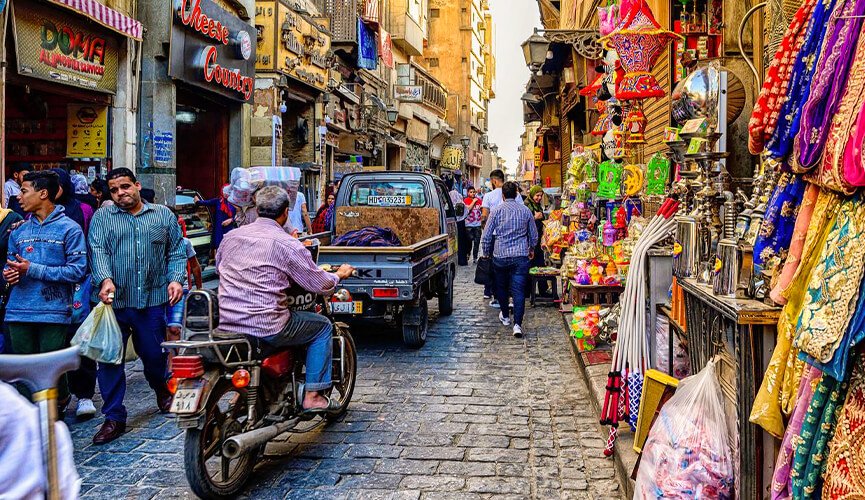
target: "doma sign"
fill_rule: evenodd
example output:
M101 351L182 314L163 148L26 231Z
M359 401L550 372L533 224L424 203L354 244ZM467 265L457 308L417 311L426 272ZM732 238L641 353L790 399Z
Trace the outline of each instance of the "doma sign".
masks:
M226 11L211 0L174 0L169 75L181 81L219 94L237 101L252 102L254 90L255 60L254 47L250 33L255 28Z

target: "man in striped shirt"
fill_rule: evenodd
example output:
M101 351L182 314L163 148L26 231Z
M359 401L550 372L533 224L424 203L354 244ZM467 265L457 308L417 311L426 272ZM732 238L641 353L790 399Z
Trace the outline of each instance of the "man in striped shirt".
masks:
M513 335L518 338L522 337L522 324L525 308L525 294L528 277L529 265L538 237L537 228L531 211L521 202L517 202L518 188L514 182L505 182L501 189L504 200L502 204L492 210L483 234L481 243L484 255L492 255L492 261L495 278L495 292L498 303L502 305L499 318L503 325L510 326L508 302L511 293L514 301L514 318Z
M287 291L294 283L315 294L331 294L340 281L350 276L354 270L351 266L343 265L333 274L319 269L313 261L310 253L299 240L289 235L283 227L288 219L289 196L283 188L268 185L256 193L257 219L226 234L217 252L216 265L220 280L218 293L221 330L253 336L275 347L307 345L304 410L314 413L333 408L330 400L318 392L331 388L332 348L332 324L328 318L312 312L290 311Z
M101 301L113 305L116 318L124 334L123 345L130 334L137 353L143 362L145 378L156 394L158 408L162 413L169 410L172 399L166 384L168 376L166 356L161 347L166 332L165 305L177 303L183 296L182 284L186 278L186 257L182 234L176 218L168 207L143 202L141 195L141 186L128 168L117 168L108 173L107 180L114 204L97 210L91 222L88 241L90 248L92 280ZM124 365L100 364L96 373L103 402L102 412L106 421L93 439L94 444L108 443L124 433L127 413L123 404L126 388Z

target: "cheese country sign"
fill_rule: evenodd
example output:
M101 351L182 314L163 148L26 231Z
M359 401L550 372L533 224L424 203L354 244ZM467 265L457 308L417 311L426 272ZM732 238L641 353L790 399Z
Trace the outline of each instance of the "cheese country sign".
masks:
M214 92L234 100L251 103L253 98L255 75L255 47L252 34L255 28L210 0L174 0L169 76L195 86Z

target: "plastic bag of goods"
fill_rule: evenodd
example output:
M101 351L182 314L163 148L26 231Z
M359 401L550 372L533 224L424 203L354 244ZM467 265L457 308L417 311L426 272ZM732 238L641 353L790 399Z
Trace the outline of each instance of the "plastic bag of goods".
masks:
M666 499L699 500L732 499L734 494L734 471L728 444L728 433L721 389L716 377L715 361L709 361L704 369L695 376L682 380L672 398L662 407L645 443L637 477L634 499Z
M669 337L671 333L670 330L668 318L662 315L658 315L656 319L655 332L656 357L657 361L657 369L669 375L670 367Z
M234 199L238 201L241 206L248 206L252 204L252 198L255 192L265 186L280 186L288 192L290 201L289 210L293 209L302 175L301 170L295 167L251 167L247 168L236 168L231 171L230 187Z
M573 310L573 315L571 323L571 335L575 338L578 350L581 352L585 352L594 350L598 343L597 339L599 332L599 315L600 307L596 305L590 306L575 306Z

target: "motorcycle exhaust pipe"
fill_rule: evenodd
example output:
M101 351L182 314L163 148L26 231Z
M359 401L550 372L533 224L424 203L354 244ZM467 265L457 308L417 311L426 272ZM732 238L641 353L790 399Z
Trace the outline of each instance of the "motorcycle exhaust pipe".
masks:
M300 420L298 417L290 420L240 434L227 439L223 444L222 449L223 455L230 459L238 458L264 444L297 425Z

